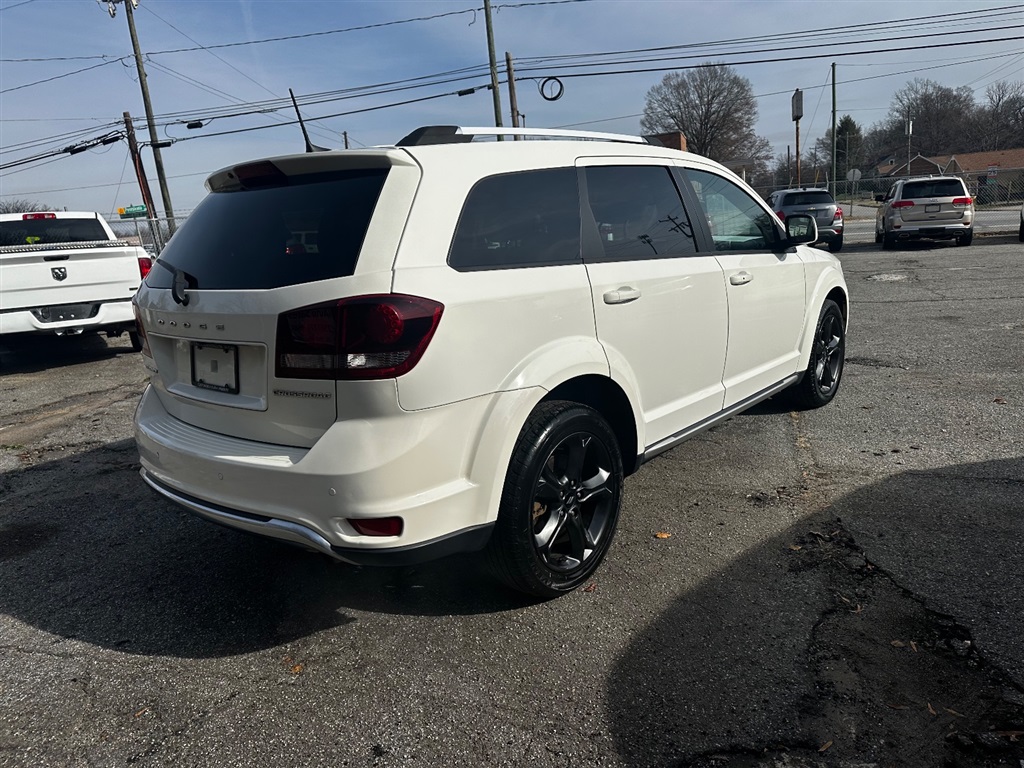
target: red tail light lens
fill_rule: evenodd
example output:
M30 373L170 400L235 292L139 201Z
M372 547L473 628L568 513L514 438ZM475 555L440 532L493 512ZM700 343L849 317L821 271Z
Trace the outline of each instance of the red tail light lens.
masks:
M843 212L841 208L837 208L836 212L834 215L833 221L841 222L843 219Z
M24 220L56 219L57 218L55 213L27 213L22 216L23 221Z
M141 279L145 280L152 268L152 259L149 257L138 257L138 263Z
M279 378L344 380L394 378L409 372L422 356L440 321L444 305L428 299L398 293L356 297L304 307L278 316L275 374Z
M785 213L782 211L777 211L776 214L780 220L784 222L786 217Z
M148 338L144 329L141 316L141 313L138 306L133 301L133 308L134 312L136 329L142 343L142 348L141 353L152 358L152 354L148 342Z
M970 206L972 202L972 198L968 197L961 197L952 199L952 205L955 207L965 207Z
M900 200L902 201L897 201L892 204L892 208L909 208L914 206L914 202L910 200Z

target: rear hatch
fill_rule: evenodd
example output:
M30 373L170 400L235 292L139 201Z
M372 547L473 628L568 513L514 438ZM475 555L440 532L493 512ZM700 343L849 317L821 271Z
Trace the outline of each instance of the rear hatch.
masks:
M814 217L819 228L831 226L837 210L837 205L829 192L822 190L808 190L788 194L783 202L783 209L786 215L795 214L808 214Z
M0 311L31 309L41 323L88 319L97 313L100 303L129 300L141 283L141 275L138 258L146 255L141 249L115 241L95 215L71 217L58 213L5 215L0 222Z
M394 255L418 176L418 168L399 150L370 150L284 157L224 169L209 178L210 193L173 236L151 270L137 299L155 369L152 382L166 410L181 421L226 435L281 445L310 447L354 399L380 397L382 383L394 399L394 382L343 381L344 394L335 379L286 368L276 348L280 338L322 331L339 299L390 292ZM288 360L302 364L317 360L300 350Z
M967 195L962 182L957 179L927 179L929 180L911 181L904 184L899 200L894 202L893 206L899 213L903 221L917 223L959 221L970 207L970 199Z

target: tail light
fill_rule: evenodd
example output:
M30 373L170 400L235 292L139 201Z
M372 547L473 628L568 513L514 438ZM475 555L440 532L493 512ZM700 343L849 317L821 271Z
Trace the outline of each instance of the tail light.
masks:
M345 380L394 378L409 372L421 358L439 323L444 305L428 299L400 294L383 294L355 297L304 307L279 315L276 335L275 372L278 378Z
M952 205L955 207L965 207L970 206L972 202L972 198L968 197L960 197L952 199Z
M776 212L776 214L780 220L784 222L786 217L785 213L781 210Z
M55 213L27 213L22 216L23 221L24 220L56 219L57 217Z
M141 279L145 280L152 268L152 261L151 257L146 256L144 257L138 257L138 263Z
M897 201L892 204L892 207L897 209L904 208L910 208L915 206L914 202L910 200L900 200L902 201Z
M841 208L837 207L836 211L833 218L833 224L843 224L843 212Z
M133 302L133 306L136 330L142 343L142 348L141 353L149 357L153 357L148 343L148 339L142 322L141 313L138 305Z

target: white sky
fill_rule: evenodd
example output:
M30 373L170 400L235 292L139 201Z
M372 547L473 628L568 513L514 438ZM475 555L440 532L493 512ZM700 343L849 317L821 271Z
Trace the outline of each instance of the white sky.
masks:
M758 132L780 153L795 141L789 101L795 87L805 90L800 142L806 148L830 126L830 62L838 62L838 115L851 114L865 129L886 116L892 94L914 77L926 77L952 87L970 85L980 102L986 86L997 80L1024 80L1024 5L994 0L843 1L805 0L595 0L514 7L519 0L493 0L496 47L504 80L504 52L517 59L696 44L818 29L827 30L807 41L831 46L798 50L790 44L749 45L769 52L739 56L739 43L697 50L693 62L726 61L751 82L759 104ZM155 114L202 114L212 108L287 96L289 86L300 96L393 81L487 64L484 16L480 12L301 39L150 56L147 71ZM145 115L133 61L104 63L105 59L23 62L12 59L88 56L124 57L132 53L124 6L110 19L105 5L91 0L0 0L0 162L4 164L106 133L126 110L139 119ZM142 0L135 16L142 51L151 52L319 32L481 8L483 0ZM487 84L487 76L476 74L468 80L407 91L304 106L316 144L340 148L346 130L355 146L393 143L417 126L431 124L493 125L492 97L488 91L316 121L316 117ZM124 141L51 161L0 170L0 197L26 197L57 208L109 211L141 201ZM215 169L245 159L302 151L302 137L296 125L211 138L208 134L275 123L268 115L217 119L196 131L179 124L159 129L163 138L190 138L162 151L175 211L187 212L203 198L205 177ZM666 74L662 71L608 76L564 78L564 96L554 103L542 100L535 80L518 82L519 109L533 128L595 122L582 129L637 133L646 91ZM952 18L941 26L865 30L862 38L893 38L859 46L836 44L831 34L855 25L1000 8L1011 9L994 21L969 16ZM1017 40L913 50L908 46L1012 37ZM816 54L824 58L743 65L745 60ZM142 156L158 208L160 195L149 149ZM95 69L24 88L19 86L99 64ZM844 50L897 49L892 52L842 56ZM905 35L942 31L953 35L912 40ZM503 120L508 126L508 92L502 89ZM618 67L668 67L672 64L646 63ZM21 144L49 138L34 148ZM72 139L58 137L84 131Z

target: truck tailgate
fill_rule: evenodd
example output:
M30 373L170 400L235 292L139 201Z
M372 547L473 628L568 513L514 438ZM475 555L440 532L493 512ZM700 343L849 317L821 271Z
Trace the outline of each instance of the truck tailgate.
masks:
M0 248L0 311L107 301L129 298L138 290L141 280L138 258L147 254L138 247L112 242L40 246L20 246Z

